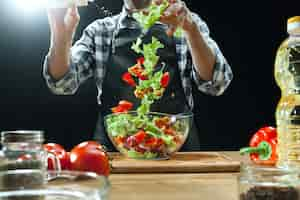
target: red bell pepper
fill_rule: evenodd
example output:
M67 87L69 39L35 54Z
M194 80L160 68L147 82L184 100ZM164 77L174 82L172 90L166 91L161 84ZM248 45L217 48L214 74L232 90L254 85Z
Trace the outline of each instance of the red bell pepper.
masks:
M240 151L241 154L250 154L250 157L253 162L260 165L275 165L277 161L278 157L277 152L277 133L275 128L268 126L269 127L264 127L259 129L252 137L250 141L250 147L242 148Z
M129 72L125 72L122 76L122 80L128 84L129 85L133 87L137 86L136 85L136 84L132 76Z

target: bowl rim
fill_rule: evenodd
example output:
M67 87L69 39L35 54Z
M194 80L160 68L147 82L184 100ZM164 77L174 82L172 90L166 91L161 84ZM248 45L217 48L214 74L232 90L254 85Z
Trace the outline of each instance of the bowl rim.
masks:
M184 112L176 114L172 114L157 112L150 112L145 115L156 115L167 116L171 117L173 116L177 118L175 119L181 119L190 118L194 117L194 113L191 111L187 111L189 112ZM112 113L108 114L104 116L104 120L106 121L106 119L112 116L120 115L121 114L135 114L138 112L136 111L128 111L128 112Z

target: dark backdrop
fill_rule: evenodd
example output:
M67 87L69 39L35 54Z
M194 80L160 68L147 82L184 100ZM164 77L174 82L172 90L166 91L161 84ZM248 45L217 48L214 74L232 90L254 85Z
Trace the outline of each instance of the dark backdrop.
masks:
M300 14L300 10L295 3L289 2L288 6L275 1L206 1L188 0L187 3L190 9L198 13L209 25L212 37L217 41L225 56L232 67L234 74L234 80L223 96L213 97L199 93L195 93L195 108L196 120L200 133L203 150L235 150L247 144L249 138L254 131L263 125L275 125L274 113L280 94L273 77L273 66L276 50L281 41L286 37L286 21L289 16ZM32 13L26 13L17 8L13 0L0 0L0 7L0 130L25 129L45 129L47 141L62 143L68 148L84 140L91 139L96 120L96 89L92 80L88 81L83 85L75 96L54 96L48 89L42 77L42 63L49 47L49 31L46 14L43 10ZM77 40L85 26L94 20L104 16L91 4L89 8L80 8L81 22L76 36ZM122 0L112 0L99 2L114 13L121 10Z

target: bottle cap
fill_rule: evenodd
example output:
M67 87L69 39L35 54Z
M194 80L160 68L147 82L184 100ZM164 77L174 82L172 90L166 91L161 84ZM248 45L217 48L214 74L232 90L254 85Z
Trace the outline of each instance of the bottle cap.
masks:
M295 16L290 18L289 18L287 22L287 31L290 33L300 33L300 16Z

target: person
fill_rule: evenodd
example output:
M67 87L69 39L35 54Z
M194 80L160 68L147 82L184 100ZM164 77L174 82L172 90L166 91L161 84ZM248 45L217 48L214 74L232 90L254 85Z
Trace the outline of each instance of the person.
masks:
M48 9L48 15L51 33L51 42L49 52L45 59L43 70L43 75L49 88L57 95L72 95L77 91L80 85L90 78L94 78L98 91L99 117L95 132L95 139L107 147L110 152L115 150L105 133L104 122L104 117L111 112L111 108L117 105L120 100L128 100L134 102L135 106L139 103L133 93L132 88L122 81L121 77L129 67L133 66L139 56L131 49L131 45L142 35L144 43L148 43L154 35L165 47L157 52L161 59L165 64L165 68L170 74L170 83L161 99L152 105L151 110L164 113L181 113L191 111L194 105L192 93L192 81L194 81L199 91L216 96L221 95L225 90L233 78L232 71L217 44L210 36L207 24L195 13L191 12L182 0L169 0L169 5L162 15L158 23L151 27L146 33L142 32L141 26L132 16L133 12L144 10L149 5L148 0L124 0L122 10L119 14L96 20L85 28L80 39L72 47L73 37L80 19L76 6L66 9ZM186 151L193 151L200 150L199 134L194 125L182 150ZM179 38L172 36L177 27L183 28L183 37ZM161 4L163 0L154 0L157 5Z

